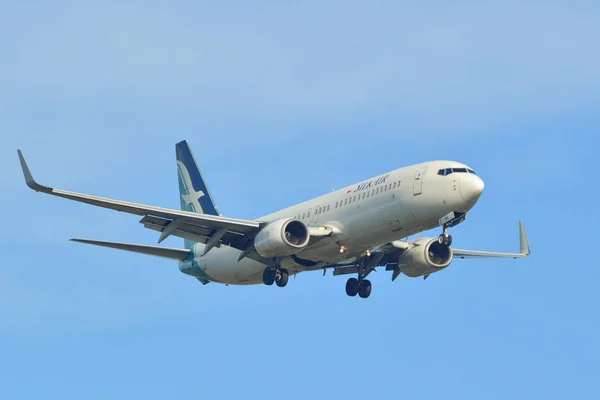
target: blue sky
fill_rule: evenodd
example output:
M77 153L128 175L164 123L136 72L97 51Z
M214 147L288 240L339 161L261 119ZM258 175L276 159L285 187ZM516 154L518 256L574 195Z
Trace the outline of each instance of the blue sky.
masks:
M598 316L600 270L595 255L599 227L596 161L600 130L600 7L593 1L470 2L305 1L300 4L273 2L59 2L2 2L0 9L0 179L3 228L0 233L0 386L3 397L15 399L196 398L406 398L415 399L598 398L600 320ZM168 261L69 243L71 236L155 244L157 235L142 228L134 217L33 193L24 186L15 150L22 147L38 180L61 188L169 207L178 208L174 143L189 139L222 213L234 217L253 218L401 166L434 159L455 159L473 166L486 182L486 191L466 222L453 230L456 247L512 251L518 248L518 219L526 220L534 255L528 260L461 260L426 281L404 277L392 283L387 272L373 274L374 295L366 302L345 296L345 278L302 273L285 288L202 286ZM182 246L174 237L166 245Z

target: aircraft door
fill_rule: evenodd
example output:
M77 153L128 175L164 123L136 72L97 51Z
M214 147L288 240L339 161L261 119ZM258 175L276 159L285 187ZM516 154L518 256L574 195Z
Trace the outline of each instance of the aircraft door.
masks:
M425 173L427 169L427 167L422 167L417 170L414 181L414 196L417 196L422 194L423 186L423 181Z

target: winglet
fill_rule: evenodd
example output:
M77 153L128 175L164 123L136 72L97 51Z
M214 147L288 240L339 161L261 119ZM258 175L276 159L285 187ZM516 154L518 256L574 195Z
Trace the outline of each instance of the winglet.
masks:
M529 256L531 253L531 251L527 234L524 222L520 220L520 251L522 255Z
M35 181L28 166L26 161L20 149L19 148L18 153L23 173L27 186L36 191L48 192L53 189L39 184Z

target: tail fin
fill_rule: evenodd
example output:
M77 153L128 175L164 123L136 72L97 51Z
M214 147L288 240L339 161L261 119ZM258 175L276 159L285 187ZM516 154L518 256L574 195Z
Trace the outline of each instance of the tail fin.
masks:
M181 209L184 211L214 215L220 215L209 190L205 183L204 179L187 141L183 141L176 144L176 155L181 205ZM192 249L196 243L186 239L184 240L186 249Z
M181 210L212 215L220 215L195 159L187 141L182 141L176 145L176 149L177 163L181 203Z

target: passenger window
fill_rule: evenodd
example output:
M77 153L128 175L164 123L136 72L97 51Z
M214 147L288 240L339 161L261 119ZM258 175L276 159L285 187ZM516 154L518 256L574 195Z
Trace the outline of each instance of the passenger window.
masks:
M353 197L353 202L356 202L356 196Z
M335 208L339 207L338 206L338 202L335 203Z
M375 193L375 189L372 189L371 194L372 195L376 194Z
M331 210L330 209L330 205L327 206L327 211Z
M396 182L393 183L393 188L396 188Z
M303 213L302 218L302 219L306 219L305 218L306 213Z

